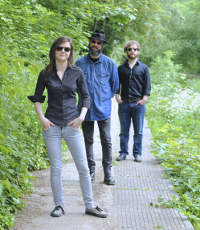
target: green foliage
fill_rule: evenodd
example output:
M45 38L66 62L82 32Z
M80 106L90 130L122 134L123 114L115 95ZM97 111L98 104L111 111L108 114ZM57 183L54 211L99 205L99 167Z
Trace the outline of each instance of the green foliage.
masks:
M84 54L88 51L88 37L94 29L104 30L106 34L106 39L109 43L105 46L104 53L109 56L113 53L116 59L120 63L122 59L123 43L127 40L134 39L139 41L144 48L148 47L152 44L158 45L162 37L163 28L160 24L163 12L156 0L142 1L128 0L82 0L78 1L70 0L27 0L0 0L0 33L1 37L0 56L0 165L0 228L8 228L13 225L13 213L23 206L21 198L23 193L28 193L32 188L30 181L32 177L29 170L44 168L48 166L47 154L41 136L41 125L34 110L32 103L27 98L28 95L33 95L38 73L48 62L48 57L49 49L52 43L57 37L65 35L72 37L76 48L77 57ZM163 77L168 85L171 85L172 77L165 71ZM145 56L145 52L140 54L150 63L153 59ZM179 79L178 70L178 65L175 73L177 74L176 78ZM163 68L170 63L166 62L163 66ZM177 82L173 88L179 87Z
M160 17L160 24L161 22L158 39L152 39L148 35L146 38L146 42L142 43L142 47L143 51L141 57L144 62L150 66L152 62L157 56L166 51L169 50L173 51L175 54L172 60L177 64L182 64L183 72L187 73L200 74L200 43L199 39L200 35L200 7L199 0L178 0L160 0L159 3L162 10L163 17Z
M12 214L24 206L21 198L24 193L27 193L33 188L29 180L34 178L28 170L44 168L49 164L46 160L47 155L41 138L39 122L38 122L32 106L27 99L27 93L29 93L29 79L35 72L36 65L32 64L28 68L24 66L24 62L20 57L13 59L6 57L1 57L0 74L0 121L1 119L0 128L0 207L1 205L0 214L0 228L13 225L14 218Z
M163 202L162 197L158 198L159 206L167 205L168 206L174 206L188 216L197 230L200 225L200 214L199 209L200 205L200 201L199 197L200 193L200 144L200 123L199 119L200 115L200 95L189 89L183 87L180 83L184 77L184 75L180 73L180 66L174 65L171 60L172 56L168 51L163 59L159 58L156 59L151 68L151 76L153 84L152 92L147 109L147 113L148 123L153 136L153 147L155 148L154 155L160 159L161 159L166 169L166 173L172 181L175 188L179 195L178 197L173 196L171 201Z
M200 93L200 78L196 77L198 78L192 78L187 80L187 87L191 88L192 89L196 92Z

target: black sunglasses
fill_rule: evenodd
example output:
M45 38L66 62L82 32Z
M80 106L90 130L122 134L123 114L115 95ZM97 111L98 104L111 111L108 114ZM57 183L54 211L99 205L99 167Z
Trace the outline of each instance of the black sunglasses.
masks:
M137 48L128 48L128 51L133 51L131 50L136 51L139 49Z
M91 40L91 43L96 44L97 42L98 45L102 45L102 42L98 42L94 40Z
M65 52L68 52L72 49L68 47L62 47L60 46L56 48L58 52L59 51L62 51L64 49Z

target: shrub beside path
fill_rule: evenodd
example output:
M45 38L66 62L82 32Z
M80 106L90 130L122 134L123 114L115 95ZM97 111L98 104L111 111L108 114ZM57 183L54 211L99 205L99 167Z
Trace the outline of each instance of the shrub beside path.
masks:
M97 165L96 174L96 179L92 185L95 204L109 213L108 217L104 219L91 216L84 214L84 205L78 179L78 174L70 154L66 153L69 161L63 163L63 170L62 175L66 215L58 218L50 217L50 213L54 207L50 185L49 176L49 169L32 172L37 180L34 191L31 197L24 195L24 201L27 205L24 211L20 212L16 215L16 223L10 230L17 230L21 229L26 230L78 230L145 230L161 229L170 230L194 230L192 224L182 214L171 208L156 208L149 203L157 203L159 194L166 200L170 199L170 196L176 194L170 181L164 177L164 168L158 164L151 151L151 133L145 120L144 130L143 153L142 163L135 163L131 154L131 150L133 141L132 134L132 127L130 131L129 155L125 161L119 162L113 161L113 175L116 181L116 186L108 186L103 183L104 176L101 163L102 157L102 153L97 125L95 125L95 139L94 144L95 160ZM112 125L111 129L113 146L113 160L117 157L119 149L119 139L118 135L120 130L117 112L117 104L113 98L112 113Z

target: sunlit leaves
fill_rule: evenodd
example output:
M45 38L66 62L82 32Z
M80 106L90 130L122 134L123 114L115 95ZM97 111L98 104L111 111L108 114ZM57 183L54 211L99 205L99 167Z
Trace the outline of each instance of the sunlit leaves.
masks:
M200 123L199 119L200 115L200 94L196 93L189 89L183 87L180 83L183 83L180 71L180 66L174 65L170 58L172 57L169 52L164 58L157 58L154 63L151 69L151 74L153 85L152 90L152 94L150 99L150 103L147 107L147 111L148 123L152 133L154 142L152 144L155 149L153 152L162 162L166 169L166 173L170 178L180 197L175 197L170 201L173 206L177 208L190 218L190 219L194 225L199 227L200 214L199 209L200 205L200 201L198 198L200 195L200 144Z

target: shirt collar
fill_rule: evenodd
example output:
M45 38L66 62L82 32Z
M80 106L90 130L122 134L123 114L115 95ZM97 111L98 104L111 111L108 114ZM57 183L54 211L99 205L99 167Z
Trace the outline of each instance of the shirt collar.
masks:
M103 54L101 52L99 59L96 63L101 62L102 62L103 58ZM86 57L86 62L92 62L93 63L91 60L89 52L88 55Z
M127 59L124 64L128 66L129 66L128 61L128 59ZM140 64L140 60L139 62L138 58L135 65L139 65Z
M72 67L73 66L68 63L67 67L65 68L67 69ZM56 65L54 63L53 70L56 70L57 71Z

